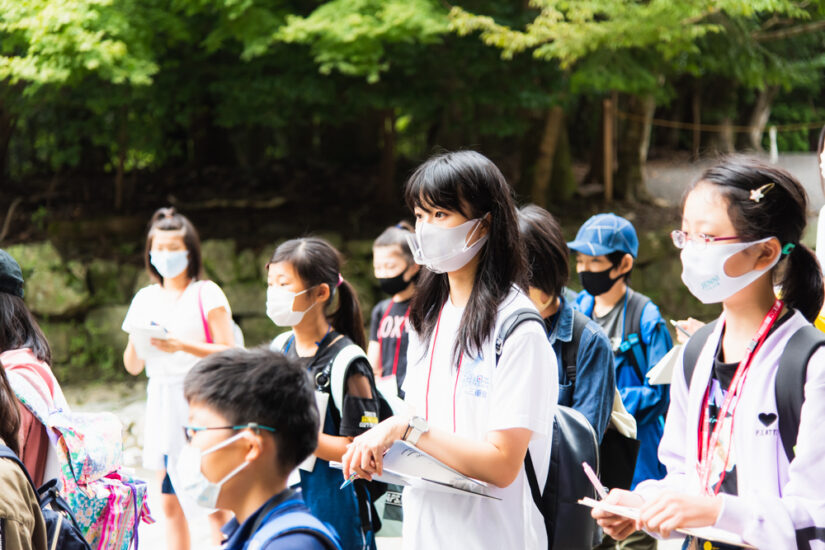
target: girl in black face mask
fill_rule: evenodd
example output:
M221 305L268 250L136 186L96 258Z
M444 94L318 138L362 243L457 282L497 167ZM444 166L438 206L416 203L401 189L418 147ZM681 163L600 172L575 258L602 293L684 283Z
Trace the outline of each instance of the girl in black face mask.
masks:
M412 226L405 222L401 222L395 226L388 227L375 241L373 247L374 273L382 291L392 296L378 303L372 311L370 329L370 337L367 354L374 371L376 379L386 395L388 389L403 399L401 388L406 372L407 328L410 301L415 293L415 282L419 274L420 266L414 262L407 240L407 236L414 233Z

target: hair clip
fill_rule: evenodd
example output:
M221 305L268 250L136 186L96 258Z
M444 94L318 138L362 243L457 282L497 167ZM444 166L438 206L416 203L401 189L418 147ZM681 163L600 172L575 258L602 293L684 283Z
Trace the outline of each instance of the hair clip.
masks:
M775 186L776 183L770 182L756 189L750 190L750 200L759 203L764 197L767 192Z
M797 246L793 243L786 243L783 247L781 253L783 255L787 255Z
M336 288L341 285L344 281L344 280L343 276L339 273L338 276L338 280L336 286L335 284Z

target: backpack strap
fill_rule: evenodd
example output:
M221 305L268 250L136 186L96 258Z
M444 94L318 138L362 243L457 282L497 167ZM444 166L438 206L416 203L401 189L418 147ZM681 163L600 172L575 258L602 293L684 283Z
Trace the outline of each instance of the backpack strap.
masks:
M578 362L577 356L582 334L589 320L587 316L576 310L573 310L573 325L571 341L562 343L562 360L564 373L569 381L575 386Z
M354 361L360 358L367 360L365 353L359 346L353 343L346 346L339 350L333 359L326 367L329 371L330 387L330 393L334 403L338 410L342 411L345 378L349 367Z
M283 503L270 512L270 515L277 512L282 514L265 524L254 533L246 546L247 550L261 550L268 542L293 533L305 533L313 536L323 544L327 550L342 550L337 538L327 526L308 511L301 501L292 499Z
M198 289L198 302L200 313L205 335L205 339L206 343L213 343L213 339L211 333L208 323L207 317L203 305L202 294L204 286L208 281L202 281Z
M700 354L711 333L712 333L717 323L717 319L697 329L684 346L683 357L683 373L686 385L689 389L691 384L693 373Z
M272 341L270 345L270 350L286 353L287 349L287 343L294 333L290 330L291 331L286 331L276 336Z
M804 388L807 376L807 369L810 358L821 346L825 345L825 335L812 325L805 325L794 333L786 344L781 356L775 382L775 390L780 436L784 450L789 462L794 459L800 421L801 409L805 399Z
M643 342L641 335L641 319L643 311L647 304L651 302L649 298L628 288L627 293L627 300L624 315L624 330L625 338L618 349L622 352L632 351L630 362L640 382L644 383L644 373L646 362L642 347Z
M13 450L4 444L0 444L0 458L5 458L11 460L19 465L34 492L34 494L40 496L29 473L24 464Z
M538 312L534 309L522 308L509 315L502 323L501 327L495 340L495 363L497 365L502 353L503 346L506 340L521 323L532 320L540 323L543 330L546 330L544 320Z

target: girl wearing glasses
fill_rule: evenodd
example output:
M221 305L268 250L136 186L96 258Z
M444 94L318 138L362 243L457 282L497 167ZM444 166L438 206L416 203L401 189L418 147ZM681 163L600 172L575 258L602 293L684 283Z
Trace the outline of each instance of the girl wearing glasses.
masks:
M707 170L684 198L682 229L673 233L674 243L681 249L682 281L702 303L722 303L723 315L707 330L695 360L682 358L672 377L671 402L659 455L669 472L663 480L643 482L633 492L612 490L606 501L641 508L640 518L635 521L597 509L593 513L607 533L620 540L639 527L657 536L668 537L678 529L714 526L741 536L745 543L761 548L825 548L825 501L821 489L825 484L821 461L825 448L825 350L815 350L806 366L800 420L795 434L780 434L780 425L789 420L781 415L775 384L780 360L791 337L815 318L823 302L822 277L815 255L800 242L805 227L807 200L803 187L786 171L753 159L735 157ZM707 541L689 536L685 547L706 548ZM781 286L781 300L775 297L774 284ZM789 436L796 436L796 446L786 445ZM712 548L729 548L714 541Z

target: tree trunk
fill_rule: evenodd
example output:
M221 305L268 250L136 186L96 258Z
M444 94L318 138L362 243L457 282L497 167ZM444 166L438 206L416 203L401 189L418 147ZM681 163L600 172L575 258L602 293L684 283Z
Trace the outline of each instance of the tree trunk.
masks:
M692 109L692 121L695 126L692 133L692 156L693 160L697 160L700 156L701 142L701 131L698 126L701 124L701 93L697 85L693 92L691 105Z
M391 205L396 193L395 184L395 171L396 167L395 148L395 115L393 109L387 109L382 112L382 145L380 167L380 174L378 198L381 204Z
M646 159L650 133L650 124L655 106L655 102L651 96L628 95L625 102L626 110L632 117L625 120L621 126L617 145L618 165L615 180L615 197L631 200L648 198L644 186L643 165Z
M10 141L16 124L16 118L12 116L10 112L6 109L2 102L0 102L0 183L4 183L8 175L8 153Z
M121 108L120 127L118 134L118 152L117 165L114 185L115 187L114 206L115 210L119 212L123 210L124 196L124 185L125 162L127 153L128 141L127 121L128 115L126 111L126 107Z
M718 151L724 154L729 154L735 152L735 134L733 130L733 119L729 116L725 116L721 121L722 128L719 134L718 143Z
M545 122L543 134L540 142L538 155L536 161L531 196L532 201L539 206L546 207L548 202L548 194L553 172L553 164L560 134L563 129L564 110L559 106L554 106L548 111Z
M755 151L763 151L761 140L770 115L773 101L779 89L779 86L768 86L760 91L750 117L748 124L751 128L747 135L748 141L748 146Z

